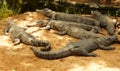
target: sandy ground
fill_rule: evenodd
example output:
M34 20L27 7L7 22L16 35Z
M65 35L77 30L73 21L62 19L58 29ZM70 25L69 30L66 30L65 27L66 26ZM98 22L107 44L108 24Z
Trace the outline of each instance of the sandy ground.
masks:
M4 29L6 20L11 19L17 22L18 24L19 25L24 27L27 24L32 24L38 20L40 19L44 19L45 17L42 15L35 12L26 12L28 13L21 14L16 16L10 17L6 19L0 21L0 71L120 71L120 44L115 44L111 45L116 47L116 49L114 50L107 51L101 50L97 50L92 53L95 53L100 56L96 57L92 57L76 56L71 56L64 58L53 60L49 60L38 58L37 58L29 48L29 45L23 44L22 43L18 45L14 46L11 40L8 36L4 35L3 30ZM78 40L69 36L65 35L66 36L61 36L53 34L54 30L47 31L43 30L39 30L39 28L37 27L32 27L25 30L29 33L33 35L38 39L46 40L50 42L51 42L53 51L61 48L65 46L68 42L73 41L73 42ZM104 30L103 32L105 32ZM119 35L118 37L120 37Z

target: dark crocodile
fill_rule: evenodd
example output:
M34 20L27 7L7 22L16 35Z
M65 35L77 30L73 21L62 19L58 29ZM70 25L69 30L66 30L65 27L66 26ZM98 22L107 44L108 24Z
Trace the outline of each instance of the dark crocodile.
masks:
M104 36L99 38L93 39L89 38L91 39L84 39L77 42L72 42L68 43L65 47L60 49L56 51L46 51L48 52L41 51L37 49L34 47L30 47L30 48L34 53L37 57L45 59L57 59L65 57L72 55L79 56L83 55L84 56L90 56L94 57L97 56L97 55L93 53L89 53L97 49L110 50L116 49L113 47L109 47L109 45L111 45L113 43L119 42L116 35L112 35L114 36Z
M41 10L37 10L35 11L39 12L48 17L56 20L60 20L73 22L82 23L83 24L95 26L99 28L100 26L100 25L99 21L95 20L95 19L82 16L73 14L70 14L58 12L52 11L51 9L45 8Z
M51 28L55 30L59 30L58 31L54 33L60 35L65 35L66 34L75 38L82 39L92 38L96 38L100 37L96 34L92 32L87 31L81 28L74 26L70 25L72 24L67 24L61 23L61 21L47 20L40 20L36 23L40 24L38 25L44 27L44 29L50 29Z
M31 35L26 32L25 33L25 29L19 26L17 26L15 22L11 20L9 20L8 22L7 20L6 27L4 30L5 34L7 34L11 37L14 44L15 45L19 44L21 42L26 44L35 46L39 46L44 47L40 49L42 50L50 50L51 46L52 45L48 42L43 40L39 40L35 39L35 37Z
M100 21L100 27L105 28L107 31L109 35L114 35L115 33L115 23L112 18L109 17L105 15L101 14L101 12L97 11L92 11L92 14L95 19L99 21Z

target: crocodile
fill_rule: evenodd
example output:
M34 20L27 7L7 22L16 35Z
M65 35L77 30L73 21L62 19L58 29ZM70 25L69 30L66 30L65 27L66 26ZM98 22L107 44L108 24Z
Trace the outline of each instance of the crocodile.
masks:
M54 30L57 30L57 32L54 32L55 34L58 34L58 35L68 35L72 37L77 38L77 39L98 38L99 36L98 34L92 32L90 32L83 29L75 26L72 26L71 24L64 24L64 23L60 23L60 21L54 21L54 20L39 20L39 21L37 21L37 24L39 24L40 27L43 27L43 29L48 29L49 30L49 29L54 29ZM42 29L42 28L41 29Z
M64 47L55 51L45 51L47 52L41 51L39 50L34 47L30 47L30 48L33 52L38 58L48 59L52 60L50 59L57 59L66 57L71 56L85 56L96 57L97 55L98 54L90 53L93 51L97 49L108 50L113 50L116 48L108 45L110 45L114 43L120 43L116 35L111 35L113 36L103 36L98 38L92 39L92 38L80 40L76 42L70 42Z
M105 28L107 31L109 35L114 35L115 33L115 23L112 18L111 18L108 16L102 14L101 12L97 11L92 11L91 13L93 17L94 18L99 21L100 21L100 26L101 28Z
M68 21L73 22L77 22L79 24L80 23L88 25L96 26L96 27L100 28L100 22L95 19L82 16L74 14L69 14L60 12L56 12L50 9L47 8L43 8L45 9L39 10L37 8L36 12L41 13L46 16L52 19L59 20Z
M25 33L25 29L15 24L17 23L13 22L15 21L9 20L6 22L6 26L4 30L4 31L7 36L8 34L10 38L11 36L12 42L15 44L13 45L17 45L21 42L29 45L37 46L41 46L41 50L45 50L46 51L50 50L51 46L51 44L47 41L43 40L39 40L35 39L35 37L30 34L26 32Z
M80 28L85 29L87 31L89 31L95 33L100 33L99 29L96 27L90 26L92 25L87 25L79 23L80 24L73 22L64 21L58 20L54 20L48 19L46 20L51 20L49 21L53 23L54 22L56 24L62 24L60 25L64 24L69 25ZM38 27L39 26L40 28L40 24L39 23L35 23L33 24L29 24L25 27L30 27L37 26ZM50 28L51 27L47 28L50 29ZM101 34L102 34L102 33L101 32Z

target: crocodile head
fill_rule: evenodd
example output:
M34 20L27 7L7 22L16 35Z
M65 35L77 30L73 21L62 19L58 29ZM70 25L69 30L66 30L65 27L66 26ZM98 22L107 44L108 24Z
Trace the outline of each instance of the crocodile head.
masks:
M39 26L40 27L46 27L49 22L48 20L40 20L36 22Z
M7 26L10 26L15 24L15 22L11 20L8 20L6 23Z
M119 42L118 37L115 35L111 35L113 36L104 36L97 39L99 42L97 42L103 45L107 45L106 46L111 44L114 43Z
M36 12L39 12L48 17L51 17L56 13L50 9L46 8L45 8L41 10L36 10Z
M8 35L8 33L12 26L13 27L15 24L15 22L11 20L8 20L6 23L6 28L4 30L5 34Z

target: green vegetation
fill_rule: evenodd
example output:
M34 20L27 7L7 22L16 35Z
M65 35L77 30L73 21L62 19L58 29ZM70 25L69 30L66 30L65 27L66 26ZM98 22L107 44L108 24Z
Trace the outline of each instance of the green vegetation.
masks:
M6 18L10 16L16 15L16 14L20 13L21 8L22 0L0 0L0 19Z
M91 12L91 10L98 10L102 12L104 14L115 16L116 15L120 16L120 14L115 14L120 12L120 8L108 7L110 6L106 7L108 6L100 6L96 8L97 7L92 7L88 4L76 4L74 5L70 3L64 2L64 0L0 0L0 19L6 18L10 16L17 15L15 14L23 13L27 11L35 11L37 9L49 8L55 11L63 12L68 13L84 14L90 14ZM116 12L117 11L119 12Z

